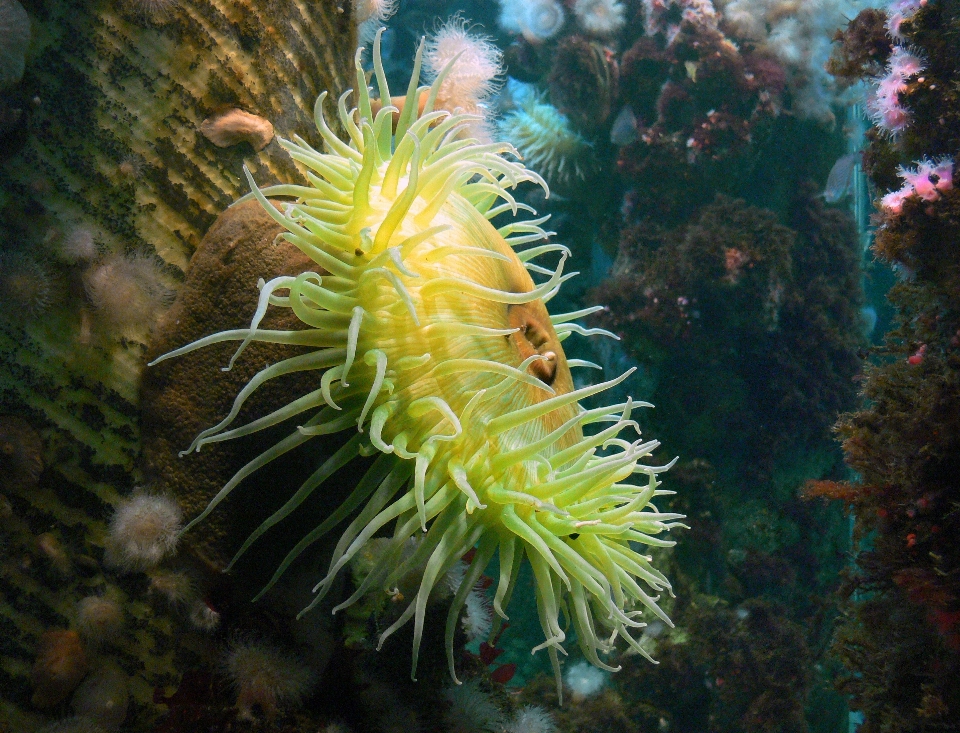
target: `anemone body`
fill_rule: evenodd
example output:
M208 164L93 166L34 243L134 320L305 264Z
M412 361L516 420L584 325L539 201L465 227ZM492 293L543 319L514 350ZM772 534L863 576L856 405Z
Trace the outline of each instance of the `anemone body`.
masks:
M242 390L228 416L196 438L190 448L251 433L301 415L298 429L243 467L188 527L207 516L248 474L315 436L351 431L354 435L244 542L238 557L342 466L359 455L380 454L343 505L293 548L268 585L268 589L305 548L351 516L308 610L326 596L339 572L375 537L388 542L382 561L368 570L353 594L333 610L344 609L369 592L388 592L413 569L423 568L417 591L397 621L382 633L381 642L409 620L414 620L414 675L427 602L470 549L476 549L450 606L446 631L448 661L454 678L452 639L467 596L494 555L499 554L500 573L492 604L502 620L523 558L533 566L543 643L556 669L566 634L558 615L571 619L583 652L594 664L610 669L599 657L619 635L642 654L630 631L643 625L641 614L669 621L656 602L670 583L635 546L673 544L656 536L674 526L680 515L660 513L650 502L659 493L657 475L668 467L641 464L658 442L620 439L619 433L638 427L630 418L633 401L586 411L577 402L625 380L626 376L575 390L569 366L559 342L572 333L594 334L573 322L597 308L551 317L544 305L559 289L569 251L560 244L533 244L548 237L539 219L492 225L492 218L528 207L516 203L509 189L524 181L547 185L513 158L517 152L506 143L482 144L459 135L474 117L432 110L444 73L428 88L418 88L420 54L401 114L387 105L374 116L358 53L356 109L347 109L348 92L338 101L340 119L349 134L349 145L331 134L318 99L315 116L326 150L314 150L301 140L280 142L305 167L311 186L280 185L260 191L250 177L253 194L286 230L281 236L315 260L318 271L261 282L260 302L250 328L214 334L160 358L167 358L222 341L260 341L308 346L313 350L264 369ZM319 371L318 389L242 427L230 428L244 401L264 381L303 369ZM261 330L257 325L268 307L291 308L306 328L293 332ZM375 43L374 62L381 100L391 99ZM560 254L555 270L534 263L537 257ZM283 199L278 211L266 197ZM636 473L643 477L639 485L627 481Z
M521 103L517 108L506 115L499 121L499 131L502 137L515 145L527 165L542 175L552 184L565 185L584 178L587 172L587 160L590 144L573 128L568 117L538 95L534 95Z

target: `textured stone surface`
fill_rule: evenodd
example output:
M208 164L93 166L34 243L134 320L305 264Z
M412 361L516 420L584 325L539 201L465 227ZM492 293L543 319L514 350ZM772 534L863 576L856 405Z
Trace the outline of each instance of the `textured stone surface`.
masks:
M252 343L230 372L222 371L237 347L236 341L205 348L149 368L144 375L142 397L143 463L145 475L151 486L174 493L189 518L199 513L236 470L270 444L259 436L207 446L198 453L177 457L197 433L223 419L243 385L266 364L302 352L301 348ZM212 333L247 326L255 310L258 297L257 280L314 269L314 264L290 243L274 241L281 229L254 200L227 210L213 225L193 257L177 299L158 324L149 359ZM313 377L296 375L266 385L247 402L236 425L278 408L290 400L290 395L311 392ZM230 558L221 543L232 528L230 511L217 511L187 536L187 542L216 566ZM261 324L262 328L297 329L299 322L287 309L269 311ZM261 477L254 475L248 481L255 484Z
M349 5L328 0L182 0L175 2L20 0L30 15L34 39L22 81L6 91L0 112L0 248L48 261L56 256L51 249L77 227L89 231L102 258L137 252L162 259L161 284L175 290L196 247L216 217L248 188L241 167L248 165L259 183L298 179L299 173L275 139L259 153L245 143L222 150L202 136L199 123L218 111L237 106L272 121L278 135L300 134L316 143L312 115L314 98L326 89L335 97L350 85L355 38ZM106 526L115 503L142 480L139 394L149 325L140 339L91 340L80 266L59 262L50 264L52 304L41 320L0 319L0 414L25 420L41 438L43 471L29 492L9 483L2 488L4 550L0 570L0 729L32 731L53 720L31 705L30 675L40 639L48 629L69 627L78 600L116 582L130 624L110 654L129 677L131 709L126 723L130 730L149 730L166 708L154 702L155 688L172 695L194 648L206 649L203 636L185 634L182 615L147 598L143 576L115 577L102 563ZM185 428L169 441L177 450L187 446L194 430ZM50 551L64 552L66 573L57 568ZM229 325L243 325L251 312L238 310ZM12 431L16 444L29 454L33 450ZM246 284L255 299L257 274Z

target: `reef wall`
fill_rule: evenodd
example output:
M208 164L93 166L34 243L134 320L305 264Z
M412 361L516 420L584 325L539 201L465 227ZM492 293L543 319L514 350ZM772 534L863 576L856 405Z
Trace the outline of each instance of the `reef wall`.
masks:
M839 684L863 716L862 733L959 730L960 726L960 557L956 539L960 526L960 444L960 272L955 246L960 236L960 195L953 184L954 159L960 149L960 65L960 5L955 2L900 2L885 10L860 13L840 35L832 69L850 81L865 80L869 86L868 105L876 120L864 153L865 167L878 195L874 254L899 276L888 297L896 311L894 326L873 350L862 383L863 408L842 416L837 426L848 464L859 473L856 482L811 484L808 492L844 501L853 516L857 556L843 589L844 616L835 638L834 652L847 669Z
M350 7L328 0L313 2L166 0L73 3L38 0L23 3L31 21L24 76L0 92L0 411L3 417L4 472L2 647L0 718L18 730L31 730L62 706L41 714L30 703L34 660L44 632L77 624L77 602L86 595L113 594L128 619L106 655L122 668L131 699L130 724L144 730L163 708L153 691L175 682L185 649L203 649L202 636L174 648L176 608L148 599L144 576L124 576L104 564L106 521L116 502L142 480L139 387L145 349L158 317L169 304L204 233L220 213L246 190L241 167L247 165L260 183L299 180L299 172L274 138L312 131L312 103L323 89L335 96L350 86L356 33ZM70 637L56 637L61 652L79 666L105 658L95 649L80 649ZM250 304L257 293L250 282Z

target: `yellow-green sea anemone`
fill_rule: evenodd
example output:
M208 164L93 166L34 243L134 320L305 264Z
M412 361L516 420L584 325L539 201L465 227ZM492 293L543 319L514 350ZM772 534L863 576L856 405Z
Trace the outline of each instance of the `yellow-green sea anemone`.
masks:
M358 54L356 109L348 109L349 92L338 100L339 116L351 139L345 144L328 129L319 97L314 114L326 151L315 150L300 139L280 142L303 167L311 185L279 185L260 191L248 173L253 195L286 231L281 235L313 259L318 271L261 282L259 303L250 328L216 333L164 356L169 358L221 341L258 341L311 347L311 351L262 369L240 392L228 416L196 437L189 449L255 432L303 414L301 427L243 467L188 527L202 520L249 474L311 438L351 430L355 434L246 540L237 555L292 512L333 473L359 455L379 455L344 504L290 550L268 588L304 549L342 522L348 522L308 611L329 592L338 573L373 537L390 538L385 555L335 611L351 605L368 592L388 592L413 569L423 568L419 589L399 618L381 634L381 642L412 618L414 622L413 674L429 597L447 571L476 548L449 612L445 637L450 671L455 678L452 641L465 597L496 554L500 574L493 605L502 619L524 557L535 575L543 643L556 671L567 633L560 614L571 623L581 650L593 664L611 670L601 657L619 637L646 657L632 633L651 615L670 623L656 602L670 584L637 547L673 544L657 536L676 525L679 515L659 512L650 502L659 493L657 476L668 467L642 464L659 443L622 439L620 433L636 429L633 401L585 410L578 402L622 382L628 375L575 390L569 367L587 365L566 360L560 342L571 333L591 333L573 322L595 308L550 317L544 304L558 292L569 251L560 244L532 244L548 237L541 218L493 226L491 218L525 209L508 190L525 181L547 185L518 161L510 144L481 144L458 134L475 118L432 109L443 74L429 88L418 88L420 53L401 113L386 105L375 114ZM265 381L305 369L318 372L317 389L242 427L230 427L246 399ZM305 325L302 331L272 331L257 328L267 308L290 308ZM379 57L378 38L374 48L375 73L382 101L391 99ZM536 257L559 252L555 270L533 264ZM530 271L547 276L535 284ZM279 210L266 197L283 200Z

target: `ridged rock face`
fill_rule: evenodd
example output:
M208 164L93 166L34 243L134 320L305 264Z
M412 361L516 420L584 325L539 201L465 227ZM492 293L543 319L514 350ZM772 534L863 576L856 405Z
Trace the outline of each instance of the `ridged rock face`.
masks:
M116 502L142 481L139 387L145 348L154 329L153 317L122 333L99 326L103 319L84 293L85 273L100 260L135 252L154 257L159 287L177 290L190 257L217 216L248 189L240 169L245 161L260 183L295 180L300 174L275 139L258 153L247 143L220 149L199 132L202 121L227 109L240 109L271 122L278 136L310 135L314 99L325 89L336 95L351 85L355 37L348 2L343 12L330 0L93 0L21 0L31 19L33 42L22 82L4 92L3 104L17 124L0 129L0 247L9 262L35 261L45 274L48 292L32 310L19 307L8 291L0 289L0 414L25 419L41 437L45 469L36 490L20 492L9 483L0 489L10 502L5 552L30 563L6 563L0 591L12 604L0 612L0 620L11 632L0 647L0 657L15 660L0 671L0 719L21 731L49 721L31 711L29 674L41 635L51 627L66 627L77 600L115 581L101 560L106 524ZM133 582L125 608L140 630L123 638L115 655L131 675L132 719L141 727L165 708L152 703L155 687L171 694L178 678L172 650L179 635L167 611L156 610ZM80 228L96 243L87 261L68 264L64 243ZM47 528L67 554L66 575L53 567L36 539Z
M198 515L225 482L263 447L262 437L254 436L236 444L230 442L182 458L178 456L196 434L228 413L238 391L265 363L275 363L303 350L288 346L257 344L228 372L222 372L236 349L235 344L223 344L178 360L168 360L145 371L142 390L143 468L148 485L176 496L187 517ZM158 324L147 358L154 358L192 340L227 329L255 311L259 293L255 286L258 279L299 273L311 269L314 263L288 242L274 242L281 229L255 200L227 210L213 225L192 258L177 299ZM253 476L245 486L246 501L235 504L236 512L223 512L184 540L213 566L223 568L239 543L259 522L265 504L275 492L276 475ZM268 384L244 410L244 416L257 416L285 405L291 393L314 390L315 375L307 372L281 384ZM285 329L297 326L297 318L273 308L262 324L267 329ZM283 483L296 481L296 466L285 464ZM244 506L249 506L253 524L244 528Z
M275 144L256 157L248 146L222 151L200 135L199 126L208 116L235 107L269 120L280 136L311 130L314 99L325 89L336 95L348 86L354 38L349 17L328 0L301 3L257 0L231 0L227 2L159 0L121 0L95 3L37 3L34 7L39 54L29 65L21 89L39 101L31 112L30 137L18 156L2 168L0 183L24 205L39 205L62 216L79 215L101 227L110 243L125 247L151 245L167 261L182 268L216 214L245 192L240 166L245 157L261 181L298 176L288 156Z

